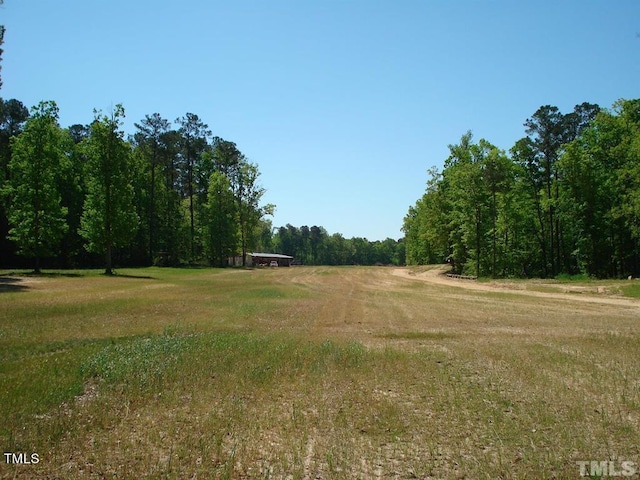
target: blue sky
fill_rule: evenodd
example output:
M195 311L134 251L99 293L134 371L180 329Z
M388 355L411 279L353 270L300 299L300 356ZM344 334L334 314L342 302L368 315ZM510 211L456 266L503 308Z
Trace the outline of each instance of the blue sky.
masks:
M92 121L94 108L107 111L118 102L126 109L125 132L134 133L133 123L156 111L171 121L189 111L200 116L216 135L235 142L248 158L259 165L266 202L277 204L273 225L322 225L329 231L376 240L401 237L401 223L408 208L423 194L429 166L441 166L448 154L447 144L456 143L467 129L507 151L524 133L523 122L542 105L556 105L565 113L584 100L609 108L617 99L640 97L640 1L452 1L313 0L304 1L116 0L5 0L0 9L0 21L6 28L0 96L19 99L29 107L44 99L58 102L62 126Z

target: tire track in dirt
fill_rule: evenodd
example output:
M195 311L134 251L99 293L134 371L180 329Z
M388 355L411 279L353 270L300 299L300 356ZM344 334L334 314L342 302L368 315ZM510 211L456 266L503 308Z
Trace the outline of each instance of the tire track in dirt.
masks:
M505 293L549 299L564 300L574 302L594 303L598 304L622 306L640 309L640 301L627 298L620 298L596 296L585 293L575 294L544 292L511 288L507 285L503 284L498 285L489 283L478 283L472 280L464 280L445 277L449 267L446 265L441 265L417 274L406 268L396 268L392 271L392 275L399 277L443 286L456 287L469 290L498 293Z

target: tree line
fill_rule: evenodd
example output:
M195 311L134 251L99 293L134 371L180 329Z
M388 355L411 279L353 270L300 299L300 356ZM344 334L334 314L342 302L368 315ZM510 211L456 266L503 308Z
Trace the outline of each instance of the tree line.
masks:
M271 233L265 229L262 243L269 249L295 257L295 262L307 265L403 265L405 261L404 241L388 238L382 241L373 241L360 237L346 238L340 233L330 234L324 227L314 226L310 227L306 226L296 227L289 224L277 228L271 229Z
M277 252L293 256L297 263L311 265L347 265L404 264L404 242L388 238L383 241L370 241L365 238L345 238L339 233L330 234L324 227L295 227L291 225L275 228L267 218L276 207L260 203L265 190L259 184L260 171L242 153L235 143L213 136L208 126L196 114L188 113L172 122L155 113L134 124L136 131L126 138L122 128L125 111L120 104L107 114L95 110L93 121L87 125L77 124L63 129L59 124L59 109L54 101L42 102L29 111L19 100L0 100L0 267L32 266L37 273L42 267L73 268L104 266L107 274L113 273L113 265L127 266L204 264L225 267L229 257L238 256L245 260L249 251Z
M107 114L94 110L94 120L88 125L59 126L59 107L52 101L42 102L29 111L19 100L0 100L0 184L2 188L0 207L0 266L24 266L23 256L39 271L43 260L50 266L66 268L104 265L106 273L112 273L114 265L174 265L198 263L225 265L228 257L258 247L265 216L273 213L274 205L261 205L264 190L259 183L260 173L256 164L250 162L233 142L213 136L209 128L197 115L190 113L171 122L154 112L135 124L136 132L126 139L122 127L125 110L120 104Z
M448 146L450 153L441 172L434 168L430 169L425 193L409 210L403 222L408 264L451 263L455 272L480 276L503 277L552 277L562 274L581 274L599 277L617 277L640 274L638 243L640 238L640 100L619 100L608 110L587 102L575 106L574 110L564 114L555 106L542 106L524 123L526 136L517 141L507 153L484 139L475 142L470 131L464 134L458 144Z

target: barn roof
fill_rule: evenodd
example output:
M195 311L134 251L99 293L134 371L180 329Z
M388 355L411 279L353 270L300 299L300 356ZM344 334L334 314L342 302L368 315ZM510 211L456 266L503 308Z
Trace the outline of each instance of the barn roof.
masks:
M265 253L250 253L248 254L252 257L266 258L281 259L293 259L293 257L291 256L279 254Z

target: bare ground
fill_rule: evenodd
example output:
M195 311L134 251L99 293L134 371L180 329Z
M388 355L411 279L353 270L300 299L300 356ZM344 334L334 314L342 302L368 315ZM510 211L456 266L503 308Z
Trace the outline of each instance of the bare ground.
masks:
M594 288L575 286L563 286L562 288L566 293L543 292L526 289L526 284L518 285L514 283L496 281L488 283L481 283L470 280L450 278L445 275L450 268L446 265L440 265L420 273L404 268L393 269L393 275L445 286L456 287L477 291L490 292L508 292L542 298L574 301L577 299L581 302L635 307L640 309L640 301L632 299L614 297L607 294L606 287L596 287L594 295ZM538 283L538 285L546 286L550 288L558 288L555 284ZM581 294L578 299L575 294Z
M288 309L289 315L276 321L285 323L282 327L315 335L336 336L363 341L367 345L387 343L408 335L413 336L442 334L463 335L492 335L498 332L536 337L541 336L573 336L590 332L599 334L610 331L636 332L640 306L640 301L588 293L574 294L533 291L501 284L449 279L442 274L446 267L439 266L423 272L415 273L407 268L375 268L333 269L303 268L292 271L274 273L274 281L298 284L314 293L313 298L293 303Z

